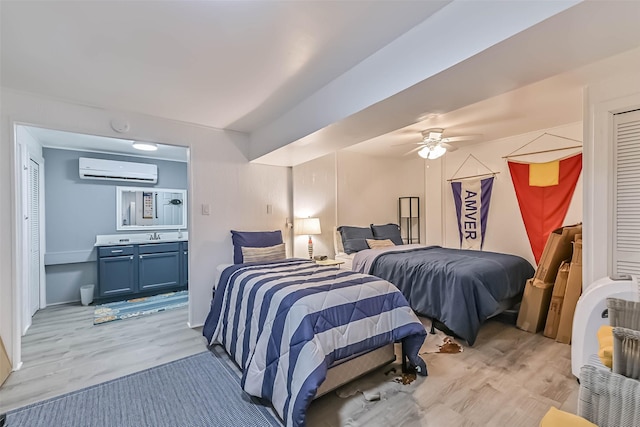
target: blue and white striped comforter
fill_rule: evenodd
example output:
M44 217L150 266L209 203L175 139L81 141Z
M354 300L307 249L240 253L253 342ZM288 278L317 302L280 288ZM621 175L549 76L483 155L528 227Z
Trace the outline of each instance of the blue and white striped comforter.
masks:
M243 371L242 384L245 391L251 395L270 400L287 426L304 426L307 407L314 397L318 387L325 379L328 367L335 361L375 349L392 342L402 340L404 350L412 364L419 367L422 373L426 375L426 366L417 354L426 334L423 326L412 311L403 295L390 283L373 276L318 265L306 260L289 260L260 264L238 264L223 270L203 331L210 344L221 343Z

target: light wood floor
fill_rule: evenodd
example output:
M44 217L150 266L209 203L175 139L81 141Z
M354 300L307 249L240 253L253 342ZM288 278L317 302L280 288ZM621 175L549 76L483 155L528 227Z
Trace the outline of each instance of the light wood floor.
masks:
M31 403L126 375L206 350L206 340L201 334L201 329L190 329L187 325L187 307L93 326L94 307L75 304L53 306L36 312L30 328L22 341L23 366L19 371L13 372L0 389L0 413Z
M384 375L394 364L383 368L313 402L307 415L308 427L368 426L485 426L536 427L547 410L553 406L575 413L577 403L578 383L571 373L569 346L557 343L538 334L527 333L497 321L489 321L482 328L475 345L458 354L425 354L430 376L419 378L408 386L393 381L393 375ZM93 308L76 305L60 305L42 310L35 315L32 326L23 340L23 369L13 373L0 389L0 413L31 403L204 351L206 346L201 329L188 329L186 308L96 326L92 324ZM381 397L379 401L367 401L361 392L376 393Z

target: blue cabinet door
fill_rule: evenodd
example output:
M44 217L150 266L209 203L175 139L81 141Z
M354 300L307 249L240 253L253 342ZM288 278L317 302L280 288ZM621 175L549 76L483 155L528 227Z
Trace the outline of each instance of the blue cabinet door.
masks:
M139 255L138 264L139 273L138 288L139 291L147 291L180 286L180 251L173 252L147 253Z
M106 297L130 294L136 292L136 286L135 261L133 255L126 255L122 256L112 256L99 258L99 297Z

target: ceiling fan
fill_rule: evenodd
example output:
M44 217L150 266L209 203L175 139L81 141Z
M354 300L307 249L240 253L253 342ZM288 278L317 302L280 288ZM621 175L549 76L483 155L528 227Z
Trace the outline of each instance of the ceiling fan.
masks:
M448 152L456 149L447 143L448 140L442 137L444 129L438 128L433 128L421 132L423 137L423 139L418 150L418 155L425 159L436 159Z
M443 136L444 132L444 128L430 128L421 132L422 140L418 142L413 142L409 144L418 145L404 155L408 155L417 151L418 155L425 159L436 159L442 156L448 151L454 151L458 149L454 144L459 142L471 140L478 138L480 135L445 137ZM401 146L405 144L397 144Z

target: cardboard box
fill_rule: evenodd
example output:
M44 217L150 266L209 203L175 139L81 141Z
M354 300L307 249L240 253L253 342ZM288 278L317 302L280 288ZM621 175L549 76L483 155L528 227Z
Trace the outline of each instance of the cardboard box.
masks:
M543 335L550 338L556 338L560 320L562 306L566 289L570 267L570 263L563 262L559 268L553 288L550 305L543 334Z
M571 342L573 319L577 303L582 291L582 264L575 263L571 263L568 276L565 294L562 306L560 320L555 341L568 344Z
M3 343L0 338L0 385L2 385L12 371L12 367Z
M571 259L572 253L572 245L575 235L582 233L582 224L570 226L566 226L555 230L550 234L540 259L534 278L547 283L551 283L555 282L555 278L559 267L562 262Z
M573 252L572 256L571 263L575 263L582 264L582 239L577 237L576 235L576 239L573 243Z
M529 279L526 284L522 301L516 324L518 328L529 332L536 333L544 328L551 297L552 293L553 283L547 283L533 279Z

